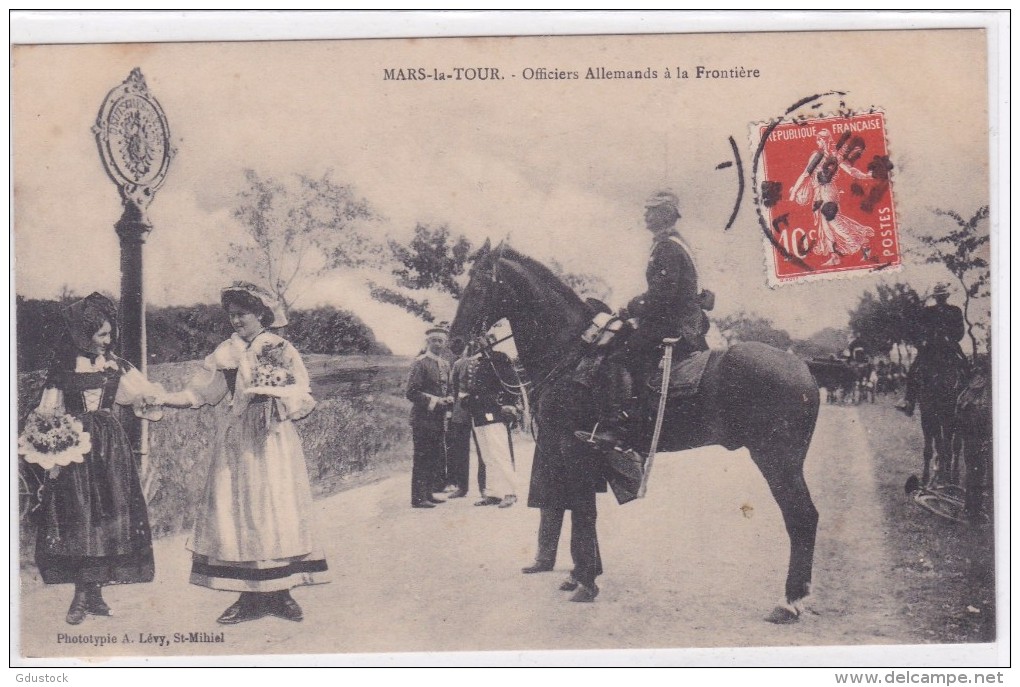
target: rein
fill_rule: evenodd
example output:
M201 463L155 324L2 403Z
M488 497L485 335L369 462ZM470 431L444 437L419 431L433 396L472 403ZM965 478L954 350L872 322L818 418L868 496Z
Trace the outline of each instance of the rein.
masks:
M531 419L531 434L535 436L534 423L534 415L529 412L530 403L528 386L531 386L530 393L535 399L540 399L542 392L568 371L575 368L594 345L583 338L586 329L582 329L577 335L571 337L569 349L561 355L559 360L540 381L533 384L529 381L523 383L518 376L518 384L508 383L496 374L497 378L506 390L521 396L527 413ZM513 333L491 342L487 341L484 334L488 329L488 315L478 323L476 331L480 330L482 334L474 338L479 341L481 352L486 359L496 345L514 337ZM497 274L499 262L502 258L502 245L488 277L493 284L502 284Z

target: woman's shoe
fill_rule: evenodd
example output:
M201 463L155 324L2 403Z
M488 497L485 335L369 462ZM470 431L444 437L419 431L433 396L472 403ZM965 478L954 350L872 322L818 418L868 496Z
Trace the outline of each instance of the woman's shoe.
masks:
M278 617L295 622L300 622L303 618L303 612L300 606L292 597L287 590L277 593L272 608L272 614Z
M75 625L81 624L85 619L87 611L87 602L84 592L76 589L73 599L65 619L68 624Z
M221 624L237 624L248 621L259 619L265 616L267 613L256 594L244 592L237 601L225 610L216 621Z
M101 592L101 585L97 584L86 589L85 593L86 607L86 612L92 615L99 616L109 617L113 615L111 610L103 598Z
M512 494L510 495L506 495L498 505L499 508L507 508L513 506L517 501L517 496Z

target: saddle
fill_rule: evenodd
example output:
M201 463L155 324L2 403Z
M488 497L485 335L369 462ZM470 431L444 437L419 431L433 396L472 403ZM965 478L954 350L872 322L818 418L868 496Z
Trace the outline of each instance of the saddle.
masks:
M700 387L701 381L712 355L712 350L705 350L696 352L679 360L674 360L671 367L667 398L686 398L697 394ZM662 385L662 368L660 363L660 367L647 378L646 385L657 397Z

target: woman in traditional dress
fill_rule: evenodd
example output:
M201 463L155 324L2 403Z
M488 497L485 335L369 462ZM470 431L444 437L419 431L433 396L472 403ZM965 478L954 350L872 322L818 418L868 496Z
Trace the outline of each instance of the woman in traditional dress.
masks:
M65 620L73 626L82 623L87 615L112 616L101 591L103 585L148 582L153 581L154 565L147 509L130 443L116 415L113 404L134 405L137 415L158 419L145 404L163 393L161 386L149 383L138 370L109 351L117 336L116 307L107 297L94 293L64 309L67 331L56 352L35 417L29 416L18 452L48 471L43 490L35 556L43 581L48 584L75 584L75 592ZM56 427L66 415L73 419L78 446L88 452L36 453L32 441L42 445L40 428ZM68 443L56 438L50 442L65 449Z
M205 359L202 371L182 391L167 395L161 402L169 407L196 408L212 404L225 416L216 437L205 490L196 514L194 532L187 546L193 553L190 583L215 589L240 592L240 597L217 618L221 624L234 624L272 615L297 622L303 618L302 609L289 592L295 586L326 582L327 564L317 552L313 536L311 491L301 443L292 421L308 414L314 407L307 372L295 347L267 328L286 325L285 313L270 293L252 284L238 282L222 291L221 301L236 332Z
M874 234L873 228L859 223L839 211L839 201L841 193L836 184L840 170L858 180L870 179L869 175L855 168L844 159L840 159L833 147L830 131L823 129L816 136L817 151L812 154L804 171L791 188L789 198L801 205L811 205L819 237L813 249L814 254L830 256L823 266L838 265L841 261L839 257L853 255L869 244Z

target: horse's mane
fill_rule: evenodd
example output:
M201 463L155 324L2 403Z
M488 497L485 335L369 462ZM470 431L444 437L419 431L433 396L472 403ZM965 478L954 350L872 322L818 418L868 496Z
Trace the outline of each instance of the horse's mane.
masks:
M559 295L567 301L578 305L582 307L586 307L583 301L574 290L570 287L548 267L536 260L502 243L494 252L496 258L508 258L521 264L530 271L536 274Z

